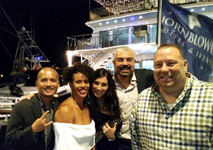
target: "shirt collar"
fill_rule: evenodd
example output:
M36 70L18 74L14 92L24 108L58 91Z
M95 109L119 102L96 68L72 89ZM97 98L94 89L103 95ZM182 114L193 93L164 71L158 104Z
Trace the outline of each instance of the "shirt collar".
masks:
M135 84L137 80L136 77L135 73L134 71L131 79L131 84Z
M132 77L130 83L131 84L135 84L137 80L136 77L135 72L133 72ZM116 72L113 76L113 78L115 81L116 86L119 85L120 85L120 84L116 76Z
M49 108L47 110L46 105L42 99L39 93L38 94L38 100L39 98L40 105L43 109L45 111L49 110L50 112L51 108L52 110L55 104L54 98L53 97L52 103L51 103Z

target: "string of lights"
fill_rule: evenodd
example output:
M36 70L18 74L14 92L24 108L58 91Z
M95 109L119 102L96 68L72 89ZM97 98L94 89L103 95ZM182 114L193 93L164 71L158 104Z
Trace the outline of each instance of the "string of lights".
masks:
M110 12L116 15L119 14L131 12L134 12L148 9L155 8L158 6L158 0L94 0L104 7ZM181 4L195 2L202 1L206 1L204 0L169 0L171 3L176 4Z
M139 10L149 9L154 5L156 0L94 0L97 2L102 5L110 12L114 14L120 14L130 12L141 11Z

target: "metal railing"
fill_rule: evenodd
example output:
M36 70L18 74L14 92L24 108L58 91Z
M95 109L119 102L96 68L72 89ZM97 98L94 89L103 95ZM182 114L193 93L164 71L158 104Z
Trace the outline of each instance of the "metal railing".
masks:
M86 34L73 36L71 37L67 37L67 49L70 50L90 49L101 48L112 46L122 45L121 41L120 43L119 41L120 37L122 34L122 33L112 36L114 35L99 35L99 33L95 33L97 34ZM110 40L111 39L113 40Z
M0 118L1 124L3 124L7 122L10 116L11 110L12 112L12 107L18 102L20 98L18 97L2 97L1 95L0 100Z
M67 37L67 50L76 50L91 49L102 48L114 46L125 45L129 44L128 41L129 43L128 39L124 40L123 41L122 34L123 33L120 33L116 35L101 35L98 33L94 34L88 34L78 35L70 37ZM147 39L148 33L145 33L144 36L144 40L141 40L142 37L139 37L135 36L135 40L131 43L137 44L135 43L147 43Z

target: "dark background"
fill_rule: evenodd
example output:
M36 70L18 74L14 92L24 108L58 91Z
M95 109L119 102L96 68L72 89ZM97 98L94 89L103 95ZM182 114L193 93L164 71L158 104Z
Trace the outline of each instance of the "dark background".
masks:
M9 20L9 18L17 30L21 30L21 26L25 26L26 30L30 31L30 30L34 29L35 42L39 46L42 51L51 62L51 64L56 64L56 66L63 67L67 66L67 59L66 55L67 45L67 41L66 37L69 36L83 34L92 33L92 29L86 26L84 22L89 21L89 0L1 0L0 3L1 6L0 11L0 74L7 74L11 73L12 69L13 62L18 42L18 38L15 36L16 32ZM96 8L101 6L92 0L91 0L90 5L91 9ZM4 11L6 12L7 16L5 15ZM32 24L34 21L34 27Z

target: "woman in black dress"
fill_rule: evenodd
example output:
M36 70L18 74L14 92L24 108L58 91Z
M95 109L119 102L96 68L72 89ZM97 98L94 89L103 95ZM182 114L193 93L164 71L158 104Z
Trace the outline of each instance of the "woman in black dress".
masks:
M92 92L90 104L91 108L91 116L95 122L96 130L96 150L114 150L118 149L116 137L117 136L122 124L120 117L120 111L118 99L115 89L116 89L114 81L112 78L112 75L110 71L105 69L99 69L95 71L95 72L92 84Z

